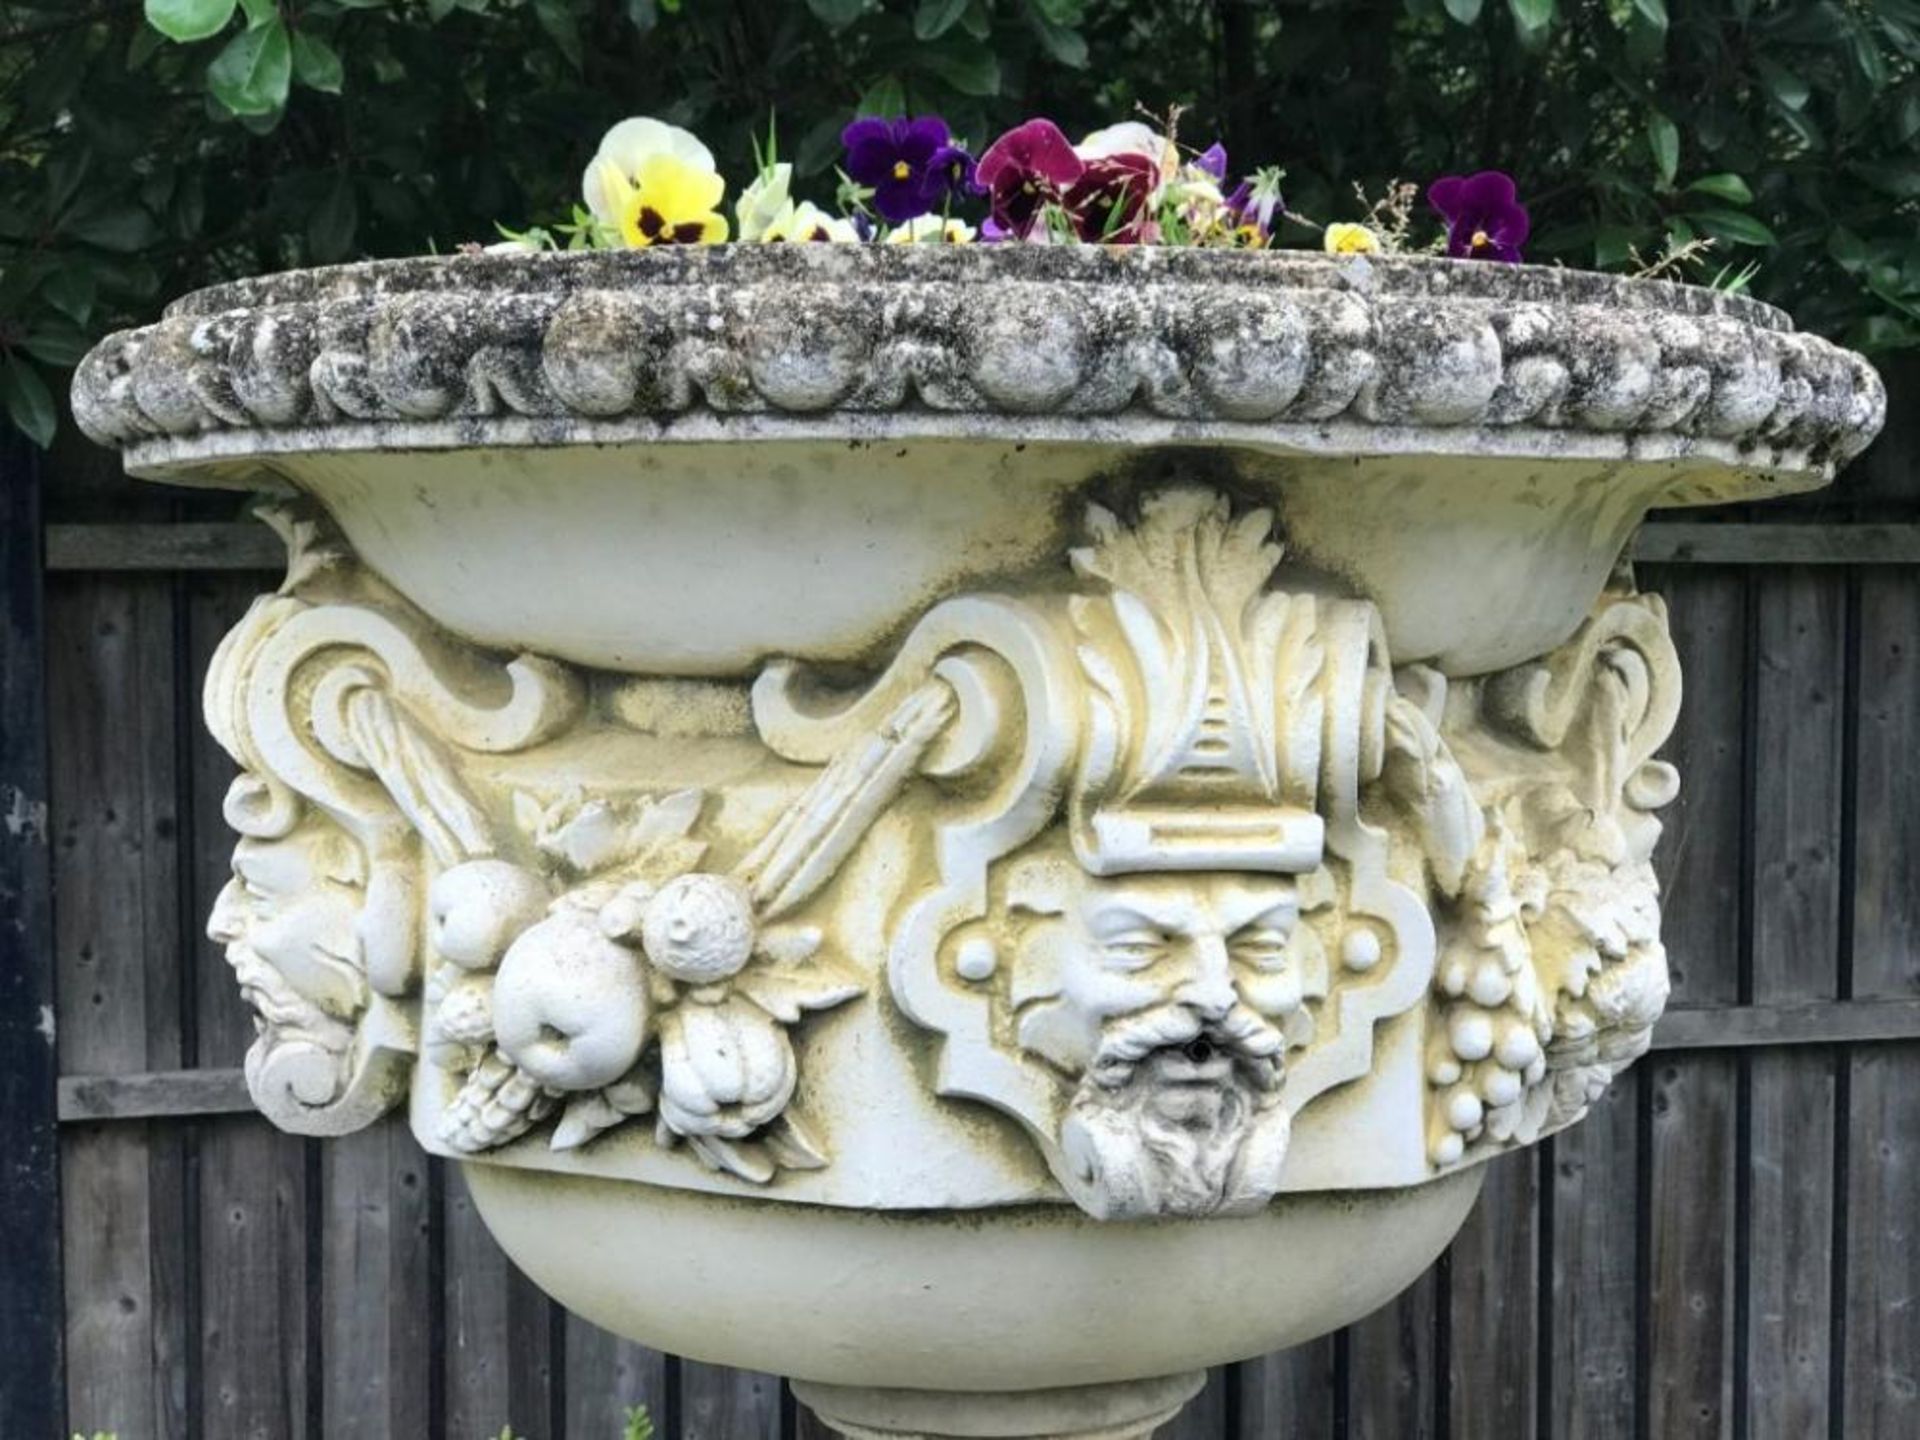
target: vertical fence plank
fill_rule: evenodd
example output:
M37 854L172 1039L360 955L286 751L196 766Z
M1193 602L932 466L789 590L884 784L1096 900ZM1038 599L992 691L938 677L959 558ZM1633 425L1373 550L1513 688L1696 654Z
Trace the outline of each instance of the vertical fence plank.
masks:
M552 1427L555 1337L554 1308L546 1296L513 1266L486 1228L458 1166L445 1167L445 1352L441 1357L446 1399L446 1440L493 1440L507 1424L523 1440L555 1440Z
M1349 1370L1347 1403L1350 1440L1424 1440L1435 1435L1437 1413L1436 1318L1441 1300L1437 1270L1431 1269L1408 1289L1377 1311L1349 1326Z
M1663 1437L1717 1437L1731 1434L1735 1352L1734 1309L1738 1064L1722 1054L1657 1057L1642 1083L1648 1087L1651 1212L1647 1355L1661 1357L1656 1372L1645 1377L1650 1433ZM1668 756L1681 768L1681 793L1656 862L1661 869L1666 910L1664 930L1677 1005L1732 1004L1739 1000L1744 880L1742 835L1747 815L1746 701L1747 611L1744 576L1736 571L1705 570L1662 577L1688 693Z
M1844 1328L1842 1435L1867 1437L1920 1434L1920 1044L1859 1046L1849 1062L1845 1230L1846 1299L1837 1316ZM1867 571L1860 580L1858 754L1855 800L1856 853L1851 990L1858 998L1920 995L1920 705L1920 572Z
M322 1145L321 1236L323 1403L326 1433L361 1440L421 1440L429 1434L432 1316L429 1267L431 1210L426 1160L401 1115L393 1115L364 1131Z
M174 612L170 582L163 577L84 577L54 586L48 597L50 706L63 721L53 729L50 778L61 1064L66 1073L108 1073L177 1066L181 1063L178 900L179 872L173 697ZM183 1152L180 1137L149 1125L76 1126L63 1145L69 1421L145 1437L188 1435L182 1204Z
M1238 1429L1232 1440L1266 1440L1284 1435L1294 1440L1332 1440L1334 1420L1334 1346L1331 1336L1236 1366Z
M1756 1004L1834 997L1839 974L1841 789L1846 657L1846 576L1837 572L1785 566L1756 578L1755 747L1762 770L1752 819L1754 926L1751 995ZM1836 1057L1828 1048L1799 1048L1752 1055L1750 1061L1750 1246L1747 1273L1747 1433L1758 1440L1795 1440L1829 1430L1830 1352Z
M1505 1440L1526 1440L1535 1434L1539 1238L1537 1224L1537 1160L1532 1150L1499 1158L1488 1165L1480 1199L1453 1244L1449 1269L1448 1392L1451 1435L1459 1437L1498 1436Z
M620 1440L627 1408L644 1404L659 1435L665 1440L669 1410L667 1358L661 1353L614 1335L577 1316L568 1315L565 1342L567 1440Z
M312 1243L307 1168L319 1160L313 1146L250 1116L208 1120L200 1128L198 1179L201 1315L200 1358L204 1440L323 1440L310 1426L319 1376L310 1373L310 1302L308 1271ZM193 852L192 903L198 1061L208 1067L238 1067L255 1035L253 1019L242 1003L221 946L205 936L204 921L228 875L233 839L221 809L235 767L199 721L197 692L189 706ZM253 576L195 576L188 589L187 641L191 676L203 676L216 646L250 603L257 586Z
M47 692L42 596L40 459L19 433L0 428L0 710L0 958L0 1116L7 1117L7 1160L0 1172L0 1334L9 1338L0 1352L0 1435L52 1435L64 1425L60 1161L56 1106L55 947L49 862Z
M777 1376L688 1361L681 1367L679 1406L683 1440L778 1440L781 1409L781 1385Z
M1542 1430L1556 1440L1632 1440L1636 1433L1636 1353L1642 1320L1638 1303L1639 1240L1637 1220L1639 1180L1638 1115L1644 1068L1635 1068L1618 1079L1580 1123L1551 1137L1542 1153L1543 1181L1550 1191L1551 1227L1542 1261L1551 1265L1549 1313L1543 1318Z

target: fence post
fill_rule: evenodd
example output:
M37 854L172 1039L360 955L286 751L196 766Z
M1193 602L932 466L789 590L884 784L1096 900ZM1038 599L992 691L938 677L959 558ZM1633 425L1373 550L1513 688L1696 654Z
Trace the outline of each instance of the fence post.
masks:
M0 647L0 1258L0 1436L48 1440L63 1433L63 1310L54 1015L54 956L48 842L48 784L39 453L17 432L0 423Z

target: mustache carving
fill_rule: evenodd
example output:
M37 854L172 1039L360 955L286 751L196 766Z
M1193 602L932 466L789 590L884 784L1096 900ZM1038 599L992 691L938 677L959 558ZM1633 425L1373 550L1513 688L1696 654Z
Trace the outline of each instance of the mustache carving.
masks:
M1177 1000L1109 1023L1102 1035L1087 1076L1098 1087L1113 1091L1131 1084L1143 1063L1157 1055L1176 1050L1196 1069L1224 1058L1258 1093L1276 1093L1284 1080L1283 1056L1286 1042L1282 1032L1244 1004L1236 1004L1226 1015L1215 1020Z

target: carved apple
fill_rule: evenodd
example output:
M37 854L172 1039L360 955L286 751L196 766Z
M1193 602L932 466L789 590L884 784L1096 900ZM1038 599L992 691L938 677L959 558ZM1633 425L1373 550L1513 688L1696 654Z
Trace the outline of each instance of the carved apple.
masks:
M643 939L649 960L666 974L690 984L703 985L719 982L739 972L751 956L755 935L752 901L744 885L729 876L706 873L691 873L674 878L648 901L644 916Z
M544 1086L569 1091L595 1090L622 1078L638 1060L647 1037L650 1009L642 963L634 951L603 934L594 911L563 908L524 931L509 947L494 983L493 1006L496 1041L502 1053Z
M449 868L434 879L429 896L432 944L441 957L468 970L485 970L498 963L514 936L539 920L552 898L545 879L536 872L504 860L489 858L464 862Z

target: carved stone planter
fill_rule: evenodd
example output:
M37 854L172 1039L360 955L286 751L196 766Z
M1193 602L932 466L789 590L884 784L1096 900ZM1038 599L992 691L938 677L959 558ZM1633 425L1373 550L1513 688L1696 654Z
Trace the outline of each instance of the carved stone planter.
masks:
M403 262L288 275L197 294L89 356L73 392L81 424L143 476L267 491L292 552L288 580L226 639L207 682L208 721L243 769L228 799L236 872L211 921L262 1021L246 1070L260 1109L289 1130L339 1135L404 1102L423 1146L462 1161L488 1225L529 1274L589 1319L669 1351L792 1375L803 1399L849 1436L1143 1436L1193 1393L1199 1368L1313 1337L1386 1301L1440 1252L1476 1196L1482 1160L1569 1124L1644 1046L1668 991L1650 852L1680 777L1658 758L1681 694L1661 601L1635 593L1620 554L1648 507L1744 499L1818 485L1874 435L1885 401L1872 369L1755 303L1662 284L1487 264L1101 249L827 246Z

